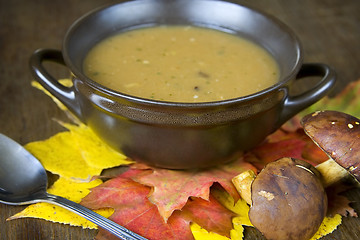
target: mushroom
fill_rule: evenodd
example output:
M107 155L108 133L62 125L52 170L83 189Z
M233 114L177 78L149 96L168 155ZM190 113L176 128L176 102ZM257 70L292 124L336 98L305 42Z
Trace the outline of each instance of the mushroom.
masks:
M329 156L329 160L315 167L322 173L325 187L350 176L359 184L360 178L360 120L357 118L348 114L336 111L318 111L304 117L301 122L305 132L312 140L317 145Z
M315 167L303 161L290 158L283 158L266 165L255 179L255 172L247 171L233 178L233 182L243 199L251 205L249 216L252 223L267 239L310 239L316 232L327 212L327 200L324 188L350 176L359 184L360 177L360 120L350 115L335 111L320 111L306 116L302 119L301 123L307 135L331 158Z
M315 234L324 219L327 209L327 196L321 181L321 174L310 164L301 160L290 158L282 158L274 162L267 164L263 170L255 178L255 174L251 171L246 171L233 179L234 185L243 189L238 190L243 198L251 205L249 216L251 222L267 239L286 240L297 239L295 240L309 239Z

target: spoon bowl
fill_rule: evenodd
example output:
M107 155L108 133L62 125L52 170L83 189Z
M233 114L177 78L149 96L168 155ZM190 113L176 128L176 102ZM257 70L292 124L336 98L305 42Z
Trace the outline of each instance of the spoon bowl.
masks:
M104 217L86 208L81 205L61 197L47 193L47 174L41 163L37 159L18 143L0 133L0 202L3 203L13 205L22 205L40 202L45 202L57 205L65 208L85 218L122 239L131 240L144 240L147 239L127 229Z
M30 204L38 202L37 198L42 198L46 196L47 182L47 175L45 170L39 161L19 144L1 134L0 135L0 151L1 155L0 160L0 202L1 202L13 205L19 205Z

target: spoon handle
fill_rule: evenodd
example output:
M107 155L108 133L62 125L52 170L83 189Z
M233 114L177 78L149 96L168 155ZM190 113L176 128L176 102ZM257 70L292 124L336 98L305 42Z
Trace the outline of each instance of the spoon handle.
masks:
M124 240L145 240L147 239L133 232L98 214L81 205L71 201L65 198L47 193L46 197L43 201L50 203L63 207L81 216L113 234L118 237Z

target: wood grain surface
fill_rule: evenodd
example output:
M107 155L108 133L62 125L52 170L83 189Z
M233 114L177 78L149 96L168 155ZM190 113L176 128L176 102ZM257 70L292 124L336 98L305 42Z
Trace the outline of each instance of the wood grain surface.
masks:
M78 17L95 8L116 1L104 0L0 0L0 132L23 144L33 141L45 139L60 131L64 130L52 119L67 119L64 113L44 94L30 86L31 76L28 65L28 61L31 54L36 48L51 48L60 49L66 30ZM248 0L248 4L275 16L292 28L302 42L305 56L305 62L320 62L328 64L336 69L338 76L338 80L333 94L340 91L347 84L360 78L360 0L271 0ZM80 228L33 219L26 219L6 221L6 219L24 208L23 206L11 206L0 204L0 240L51 239L92 239L96 234L96 230L84 230ZM322 239L360 239L360 219L347 217L335 232ZM356 189L344 193L353 201L352 206L360 214L360 190ZM264 239L259 232L252 228L245 228L245 239ZM53 75L61 77L70 75L64 67L51 66Z

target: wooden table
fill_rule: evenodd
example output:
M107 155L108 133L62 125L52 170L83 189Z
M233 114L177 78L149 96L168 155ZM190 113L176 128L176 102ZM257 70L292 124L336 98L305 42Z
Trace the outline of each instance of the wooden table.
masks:
M85 13L97 7L115 1L105 0L101 1L97 0L0 0L0 128L0 132L23 144L37 140L45 139L60 131L64 131L52 118L66 119L65 114L55 106L49 98L39 91L30 86L31 76L28 65L29 56L36 48L53 48L60 49L65 32L72 22ZM334 67L338 74L338 80L334 93L338 92L348 83L360 78L360 1L356 0L271 0L254 0L247 3L274 15L291 27L302 41L305 55L305 62L321 62L326 63ZM57 224L35 219L25 219L6 222L5 219L25 208L0 204L0 239L14 240L31 239L91 239L96 235L96 230L84 230L80 228ZM323 239L360 239L360 218L344 218L343 224L334 232ZM360 190L353 190L345 193L353 202L352 206L360 213ZM245 239L263 239L259 232L251 228L246 228ZM59 77L68 76L68 72L62 67L53 67L53 74Z

